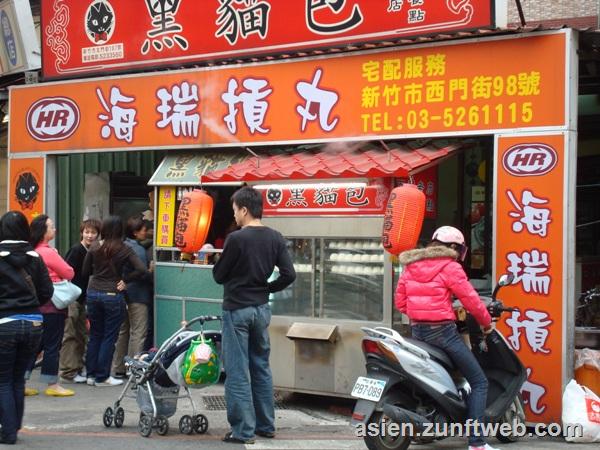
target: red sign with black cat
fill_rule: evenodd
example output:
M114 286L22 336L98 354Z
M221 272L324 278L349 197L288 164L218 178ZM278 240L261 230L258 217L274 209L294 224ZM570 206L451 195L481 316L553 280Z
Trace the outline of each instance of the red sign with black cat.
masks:
M200 61L229 59L261 54L297 51L304 49L330 47L411 36L502 26L504 19L496 19L496 11L506 11L506 0L229 0L42 0L42 44L43 74L45 78L71 77L94 73L131 71L150 67L187 65Z

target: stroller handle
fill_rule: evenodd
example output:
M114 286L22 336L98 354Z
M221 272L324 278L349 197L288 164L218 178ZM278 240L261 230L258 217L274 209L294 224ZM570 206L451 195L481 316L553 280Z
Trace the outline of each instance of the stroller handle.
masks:
M221 321L222 317L221 316L211 315L202 315L204 316L199 316L194 318L189 321L183 321L182 324L182 328L187 329L192 325L195 323L200 323L202 326L205 322L214 321Z

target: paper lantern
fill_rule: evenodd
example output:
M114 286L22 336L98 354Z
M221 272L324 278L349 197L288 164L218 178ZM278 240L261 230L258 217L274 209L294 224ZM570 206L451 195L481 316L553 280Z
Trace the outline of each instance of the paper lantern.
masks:
M410 184L404 184L393 189L390 195L385 212L382 236L382 244L386 251L392 254L396 255L406 250L415 248L419 238L424 218L426 199L425 194L414 185Z
M180 249L183 254L191 254L197 252L202 246L205 243L211 222L213 210L213 199L205 191L199 190L194 190L184 194L179 208L175 228L175 245ZM181 259L185 259L183 255Z

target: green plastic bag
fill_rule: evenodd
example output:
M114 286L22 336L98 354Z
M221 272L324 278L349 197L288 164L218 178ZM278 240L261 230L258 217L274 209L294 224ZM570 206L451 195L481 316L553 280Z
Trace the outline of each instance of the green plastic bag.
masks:
M181 370L186 384L191 387L199 387L210 384L214 384L218 381L220 374L220 363L214 343L210 340L205 340L201 334L200 339L192 340L183 360ZM208 360L197 360L198 348L203 345L208 345L211 350Z

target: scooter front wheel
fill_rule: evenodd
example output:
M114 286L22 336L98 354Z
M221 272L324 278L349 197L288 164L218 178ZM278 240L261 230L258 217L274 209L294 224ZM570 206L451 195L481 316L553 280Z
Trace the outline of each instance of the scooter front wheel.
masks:
M390 424L395 423L381 412L375 411L365 426L364 442L369 450L406 450L409 446L411 442L411 435L402 435L402 424L397 424L398 428L390 428Z

